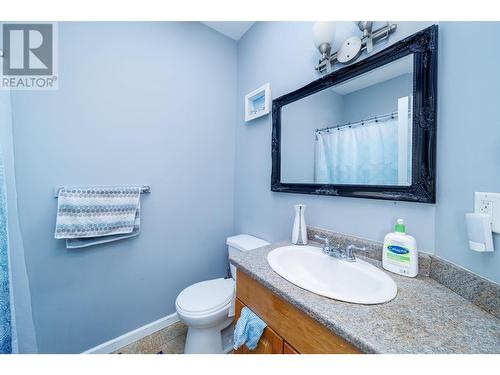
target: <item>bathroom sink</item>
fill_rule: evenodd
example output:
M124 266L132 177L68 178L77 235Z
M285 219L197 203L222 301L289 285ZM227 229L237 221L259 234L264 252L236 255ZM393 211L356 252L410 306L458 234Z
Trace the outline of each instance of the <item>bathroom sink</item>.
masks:
M288 281L300 287L316 294L342 301L361 304L375 304L387 302L393 299L397 293L396 283L386 273L372 265L360 259L353 262L349 262L332 257L323 253L321 248L310 246L283 246L275 249L268 254L268 262L273 270Z

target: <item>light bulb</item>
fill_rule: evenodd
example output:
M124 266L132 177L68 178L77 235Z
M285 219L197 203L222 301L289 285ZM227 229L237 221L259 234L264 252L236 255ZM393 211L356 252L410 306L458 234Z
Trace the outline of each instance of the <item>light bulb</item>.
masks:
M315 44L317 48L326 43L331 46L333 42L334 37L336 28L336 22L331 21L329 22L315 22L313 26L313 39Z

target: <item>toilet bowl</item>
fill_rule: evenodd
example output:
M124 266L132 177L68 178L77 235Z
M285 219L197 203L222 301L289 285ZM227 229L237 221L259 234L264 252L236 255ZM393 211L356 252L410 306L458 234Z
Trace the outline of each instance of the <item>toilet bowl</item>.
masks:
M232 319L229 315L229 311L234 297L234 280L221 278L212 280L203 281L192 285L183 290L176 299L176 309L180 320L185 323L188 327L185 349L184 353L222 353L221 331L232 323Z
M215 354L224 352L222 341L221 332L233 322L234 318L232 313L235 296L236 267L231 265L231 278L221 278L203 281L194 284L181 291L176 300L176 309L179 319L188 326L188 330L184 354L208 353ZM227 238L228 251L230 255L236 252L252 250L269 244L268 242L252 236L245 234Z

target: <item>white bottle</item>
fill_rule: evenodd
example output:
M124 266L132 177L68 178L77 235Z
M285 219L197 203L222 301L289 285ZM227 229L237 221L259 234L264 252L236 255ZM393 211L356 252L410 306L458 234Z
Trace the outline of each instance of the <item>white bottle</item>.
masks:
M295 206L295 218L292 233L292 243L298 245L307 245L307 230L305 220L304 212L307 205L299 204Z
M405 225L403 219L398 219L395 227L395 231L386 235L384 239L382 264L384 269L404 276L413 277L417 276L418 272L418 252L415 238L407 234L406 233Z

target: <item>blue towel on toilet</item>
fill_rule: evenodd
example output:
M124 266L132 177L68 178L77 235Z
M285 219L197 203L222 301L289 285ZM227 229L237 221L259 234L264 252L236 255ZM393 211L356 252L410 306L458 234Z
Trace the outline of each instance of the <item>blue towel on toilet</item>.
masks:
M236 350L245 343L249 350L254 350L257 346L261 336L266 326L266 323L256 315L247 307L243 307L240 317L237 322L234 332L234 349Z

